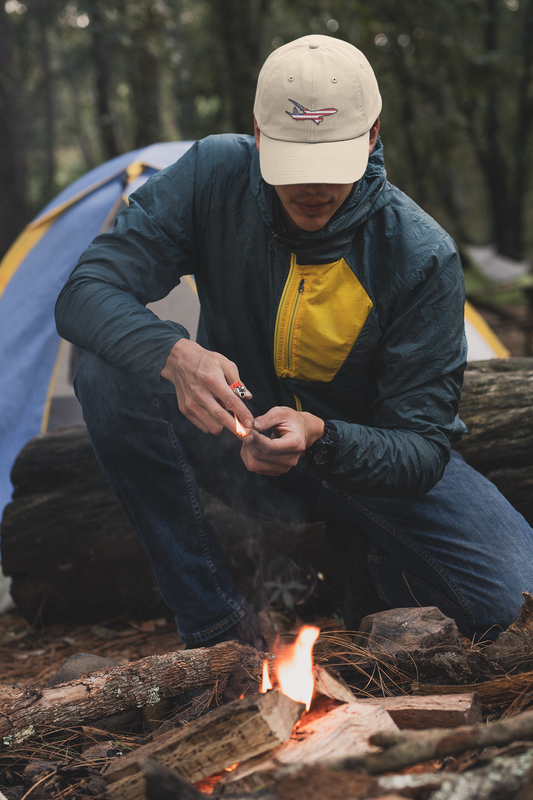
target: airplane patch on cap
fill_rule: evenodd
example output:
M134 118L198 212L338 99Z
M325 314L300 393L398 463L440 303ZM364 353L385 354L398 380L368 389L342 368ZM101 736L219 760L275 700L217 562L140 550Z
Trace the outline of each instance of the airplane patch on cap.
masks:
M294 103L293 112L285 111L294 120L310 120L318 124L323 121L326 116L330 116L337 113L338 109L334 108L328 108L312 111L293 100L289 98L289 102Z

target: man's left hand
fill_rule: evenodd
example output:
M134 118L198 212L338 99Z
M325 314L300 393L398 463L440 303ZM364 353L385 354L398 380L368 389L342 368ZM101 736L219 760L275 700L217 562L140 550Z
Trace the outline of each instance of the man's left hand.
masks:
M264 415L255 419L254 429L242 442L241 457L248 470L260 474L274 476L286 473L297 464L300 457L324 432L324 424L323 420L307 412L299 412L288 407L274 407ZM270 430L270 438L262 434Z

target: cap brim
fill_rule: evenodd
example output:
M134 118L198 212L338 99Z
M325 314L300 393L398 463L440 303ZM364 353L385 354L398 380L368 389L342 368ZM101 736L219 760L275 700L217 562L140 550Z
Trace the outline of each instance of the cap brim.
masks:
M353 183L361 178L365 171L369 156L369 131L358 138L343 141L315 143L297 143L271 139L260 132L260 166L263 179L271 185L288 185L313 183L344 184Z

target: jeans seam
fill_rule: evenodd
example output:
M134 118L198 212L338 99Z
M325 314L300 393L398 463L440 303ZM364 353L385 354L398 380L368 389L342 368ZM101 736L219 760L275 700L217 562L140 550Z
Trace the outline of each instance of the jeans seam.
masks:
M475 616L466 601L463 597L454 581L450 579L440 565L429 556L414 543L384 520L377 516L371 511L360 504L351 496L337 489L325 481L323 481L323 488L337 495L356 508L375 523L401 541L408 547L415 552L435 569L451 590L459 602L459 607L463 610L471 624L475 624Z
M202 552L213 578L213 582L218 595L234 609L239 615L238 619L242 619L245 614L245 610L224 592L222 591L218 582L216 570L210 555L206 540L202 515L194 490L189 470L183 456L181 445L174 432L172 425L167 422L170 440L184 474L188 497L192 508L196 524L196 529ZM205 632L215 632L226 623L221 623ZM186 638L194 639L194 635Z

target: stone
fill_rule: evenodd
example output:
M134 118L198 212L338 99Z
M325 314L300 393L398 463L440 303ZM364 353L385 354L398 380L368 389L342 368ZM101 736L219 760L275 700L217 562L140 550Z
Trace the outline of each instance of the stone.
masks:
M456 644L459 634L455 621L445 615L436 607L419 607L415 608L397 608L368 615L362 620L356 643L362 647L366 647L374 656L392 655L400 651L407 651L430 648L439 645Z
M47 687L49 688L78 679L83 675L89 674L104 668L117 666L118 662L107 658L92 654L79 653L71 656L66 659L55 674L48 680ZM96 727L111 732L127 731L138 722L141 714L136 708L122 713L113 715L104 719L94 720L92 724Z
M105 658L97 655L81 653L77 653L67 658L62 664L56 673L48 680L47 687L50 688L56 685L78 679L83 675L91 673L110 666L117 666L117 662L111 659Z

